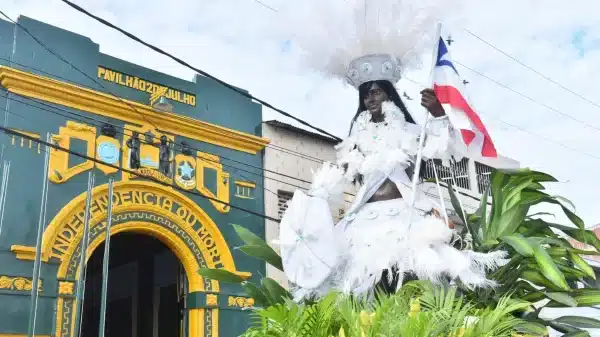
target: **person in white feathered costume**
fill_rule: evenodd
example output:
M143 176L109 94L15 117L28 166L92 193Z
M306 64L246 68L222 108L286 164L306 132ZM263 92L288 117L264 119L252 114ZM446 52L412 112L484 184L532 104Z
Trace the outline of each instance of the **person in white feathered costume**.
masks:
M425 22L422 15L414 18L404 17L404 24L413 28L404 33L400 22L393 23L401 30L377 28L370 32L366 29L360 41L355 34L347 38L346 45L351 45L353 52L344 53L343 36L331 43L329 60L322 70L343 78L359 91L359 107L351 125L349 136L337 146L337 162L324 164L314 175L313 183L307 194L296 190L281 221L279 242L285 274L292 284L295 298L320 297L333 289L358 296L371 296L377 288L387 293L396 291L408 277L436 281L447 279L460 280L462 284L471 287L494 287L494 283L486 278L486 271L505 263L505 252L477 253L470 250L459 250L452 247L453 232L440 216L440 208L418 188L412 213L410 207L413 196L411 186L412 173L419 146L419 135L421 130L407 110L393 84L399 81L406 55L416 52L414 46L415 36L424 32L415 28L414 21ZM432 90L427 89L422 92L421 102L434 118L427 125L422 153L424 159L462 157L464 146L450 124L441 105ZM340 199L343 192L353 182L361 187L342 221L334 225L328 202ZM379 7L380 12L401 11L402 1L374 0L369 2L381 7L390 6L389 11ZM310 45L317 37L305 41L303 46L311 53ZM399 45L392 49L387 44L395 39ZM342 0L330 0L344 7ZM345 67L340 74L340 61ZM365 6L365 17L369 17Z

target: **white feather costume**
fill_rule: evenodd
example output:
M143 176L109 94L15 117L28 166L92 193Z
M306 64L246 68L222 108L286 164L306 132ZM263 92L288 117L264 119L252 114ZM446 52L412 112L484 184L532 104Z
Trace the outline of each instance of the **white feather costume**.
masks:
M421 279L438 281L445 277L460 279L463 284L474 287L494 286L493 282L486 278L485 272L505 263L504 252L481 254L468 250L460 251L452 247L453 232L442 219L429 215L430 210L440 208L418 189L412 223L409 227L409 201L412 197L411 180L406 171L417 152L419 127L405 122L404 116L393 103L384 103L382 109L385 115L385 123L370 123L370 112L364 112L357 119L348 138L337 147L338 159L336 165L327 162L316 174L308 196L297 190L282 220L279 242L286 275L295 286L295 296L299 299L309 296L322 296L332 289L357 295L369 295L385 270L394 268L400 272L411 272ZM444 117L433 121L426 134L424 158L440 158L459 153L460 142L454 138L452 129ZM364 175L364 182L347 214L339 223L334 225L327 201L336 199L354 178L355 172ZM404 198L367 203L370 198L387 179L393 181Z
M406 172L418 153L420 127L406 122L404 115L393 103L383 103L382 108L385 120L381 123L372 123L369 111L362 112L353 124L349 137L337 146L337 162L324 164L314 175L313 183L308 195L297 190L281 222L279 241L285 274L294 286L295 297L299 299L314 295L321 296L332 290L359 295L371 294L374 286L380 279L384 270L397 269L401 277L404 272L411 272L421 279L437 281L445 277L459 279L468 286L481 287L494 285L485 275L486 270L505 263L503 251L486 254L457 250L451 246L453 232L441 219L428 215L432 209L440 209L417 188L414 215L409 225L409 205L405 200L412 200L411 179ZM445 10L442 5L453 6L450 0L306 0L300 7L289 1L279 11L280 25L273 31L284 32L292 44L303 50L309 66L326 74L345 80L354 87L373 80L386 80L395 85L405 69L419 64L425 45L434 45L434 24L439 18L436 14ZM422 154L424 158L448 159L451 155L460 159L465 149L446 118L437 118L428 125ZM363 175L363 184L345 217L335 226L327 202L339 198L346 186L352 182L357 174ZM388 178L394 183L404 198L366 203Z

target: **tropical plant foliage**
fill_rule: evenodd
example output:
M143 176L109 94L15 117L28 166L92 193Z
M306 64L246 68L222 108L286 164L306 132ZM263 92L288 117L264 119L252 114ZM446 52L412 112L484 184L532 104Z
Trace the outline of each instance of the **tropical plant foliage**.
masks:
M449 191L453 205L472 237L474 251L486 252L501 249L509 251L510 262L489 276L500 284L498 289L471 292L470 297L480 303L491 305L507 293L514 297L536 303L537 310L524 316L530 321L549 326L564 333L580 331L581 328L600 328L600 321L579 317L566 317L552 321L544 321L538 317L542 307L580 307L600 305L600 289L577 289L577 283L584 284L586 278L596 279L592 267L581 257L587 255L597 255L597 251L584 251L574 248L567 238L569 237L592 246L600 252L600 241L591 230L586 230L583 221L574 213L572 204L566 199L547 194L542 183L555 182L555 178L547 174L526 169L513 171L495 170L491 175L489 190L492 198L490 208L488 201L488 192L483 196L479 210L473 214L466 214L465 220L456 196L450 187ZM567 226L545 221L538 217L548 214L529 214L531 207L541 204L550 204L559 206L573 225Z
M332 336L343 337L407 336L416 337L459 336L463 337L480 336L511 336L517 331L531 332L531 327L511 313L527 308L530 303L511 300L507 297L503 298L495 308L480 309L457 294L455 287L446 288L439 286L434 286L428 282L414 281L407 284L397 293L391 296L382 296L379 301L373 303L359 301L343 295L333 293L313 304L298 304L291 301L266 308L259 309L254 312L255 324L243 337L286 337L290 336L303 337L328 337Z
M539 313L545 307L580 307L600 305L600 290L587 288L577 289L577 283L585 284L585 278L596 278L592 268L581 256L598 255L597 251L584 251L574 248L567 239L569 237L592 246L600 252L600 241L592 231L586 230L583 221L575 214L569 201L563 198L547 194L542 184L557 181L553 177L544 173L523 169L514 171L496 170L492 173L488 192L482 198L480 208L473 214L464 213L452 188L448 188L454 208L466 225L463 234L470 234L474 251L487 252L501 249L508 251L510 260L508 264L488 275L500 284L497 289L471 290L460 289L465 299L453 297L452 304L457 306L446 319L439 319L448 314L447 307L433 307L430 303L441 301L448 296L455 296L454 292L437 293L433 288L426 288L420 282L421 302L426 310L415 316L407 316L407 301L415 287L403 287L400 293L378 303L376 307L370 307L335 294L314 304L296 304L290 301L291 295L275 281L265 277L258 284L249 282L234 274L224 270L205 269L199 270L203 276L221 281L240 284L248 295L254 299L257 307L257 327L248 332L248 336L302 336L302 329L309 327L312 336L338 336L342 326L347 336L363 336L354 333L362 329L370 336L502 336L510 330L499 329L497 333L477 335L479 330L464 329L457 333L459 313L464 309L466 315L478 316L482 325L489 315L516 315L529 323L517 324L536 336L549 326L568 335L587 335L583 328L600 328L600 321L584 317L568 316L549 321L540 318ZM247 255L263 260L279 270L283 270L280 256L263 240L241 226L235 226L235 230L244 243L239 249ZM546 214L530 214L530 208L541 204L550 204L559 206L573 225L567 226L545 221L538 217ZM374 323L366 328L358 323L359 312L374 312ZM384 334L383 326L396 329L394 333ZM516 326L517 321L506 320L508 325ZM277 331L296 332L285 335ZM521 301L527 301L528 305L521 307ZM493 198L488 203L488 193ZM316 317L320 321L311 323Z

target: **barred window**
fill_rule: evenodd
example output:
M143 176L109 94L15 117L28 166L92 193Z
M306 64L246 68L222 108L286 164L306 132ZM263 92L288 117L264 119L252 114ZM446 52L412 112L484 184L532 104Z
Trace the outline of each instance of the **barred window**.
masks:
M437 172L438 177L441 182L452 183L453 179L453 175L452 168L447 166L443 165L441 160L437 159L426 161L424 176L426 179L430 179L435 178L434 165ZM472 187L470 186L469 169L469 158L464 158L453 166L454 170L454 174L456 181L457 186L468 190Z
M278 215L280 219L284 216L283 215L287 209L288 205L288 203L292 198L294 193L286 191L278 190Z
M476 178L477 179L478 191L480 194L484 194L490 184L490 176L493 170L493 168L484 164L478 163L480 162L475 162ZM491 196L491 191L489 193Z

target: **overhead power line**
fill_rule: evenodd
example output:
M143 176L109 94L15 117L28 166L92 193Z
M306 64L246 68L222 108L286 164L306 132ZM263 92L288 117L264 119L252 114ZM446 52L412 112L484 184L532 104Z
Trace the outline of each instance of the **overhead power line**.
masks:
M234 91L243 96L256 101L265 106L279 113L319 132L331 137L340 143L342 139L322 129L312 125L280 109L275 107L269 103L254 96L200 69L195 67L175 56L151 44L144 41L138 37L89 12L81 7L67 0L61 0L65 3L76 10L94 19L103 24L120 32L135 41L161 54L170 58L176 62L204 76L213 80L229 89Z
M467 33L489 46L499 52L506 56L517 63L531 71L548 81L556 85L570 93L582 99L600 109L600 105L584 96L576 92L551 78L521 61L515 57L497 47L493 44L491 42L487 41L478 35L471 31L465 28L463 28Z

